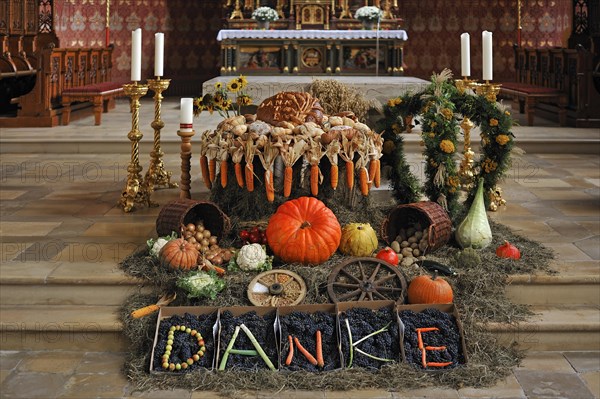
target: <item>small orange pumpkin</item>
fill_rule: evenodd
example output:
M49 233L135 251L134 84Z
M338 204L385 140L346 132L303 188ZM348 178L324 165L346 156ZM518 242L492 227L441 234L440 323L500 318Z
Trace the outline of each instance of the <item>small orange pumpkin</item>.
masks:
M418 276L412 280L408 288L408 300L410 304L439 304L452 303L453 299L453 292L452 288L448 282L442 278L439 278L435 272L432 276L426 275Z
M159 254L159 258L162 265L176 270L189 270L196 269L199 253L197 249L183 238L176 239L173 239L163 246Z

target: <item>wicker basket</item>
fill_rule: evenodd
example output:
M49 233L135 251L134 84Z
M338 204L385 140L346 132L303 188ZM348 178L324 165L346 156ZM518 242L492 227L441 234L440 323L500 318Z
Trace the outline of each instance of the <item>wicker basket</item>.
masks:
M428 226L428 235L429 251L433 251L447 243L451 237L452 231L452 223L446 211L438 204L434 202L425 201L415 203L400 205L393 209L383 223L381 229L381 233L384 240L389 244L396 238L400 229L418 222L425 227Z
M220 240L230 232L231 224L229 217L214 203L207 201L202 201L187 199L179 199L166 204L159 213L156 223L156 230L159 237L169 235L174 231L178 233L181 231L181 226L190 223L197 223L201 221L208 230Z

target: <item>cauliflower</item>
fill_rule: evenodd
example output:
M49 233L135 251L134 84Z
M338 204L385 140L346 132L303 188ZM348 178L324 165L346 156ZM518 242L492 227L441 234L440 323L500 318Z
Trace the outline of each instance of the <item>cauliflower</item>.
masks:
M168 243L169 240L168 240L164 238L158 238L154 243L150 249L150 254L156 257L159 255L160 251L164 245Z
M236 258L236 263L239 268L244 271L252 271L269 270L271 267L271 258L268 257L263 247L257 243L249 244L243 246L239 251Z

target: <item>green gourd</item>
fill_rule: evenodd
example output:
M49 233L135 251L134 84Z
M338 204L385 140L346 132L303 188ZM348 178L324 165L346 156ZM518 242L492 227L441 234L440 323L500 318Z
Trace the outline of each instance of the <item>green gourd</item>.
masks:
M460 224L456 230L455 235L456 240L462 248L467 248L482 249L488 246L492 241L492 234L485 207L483 193L483 179L479 178L477 191L473 202L465 219Z

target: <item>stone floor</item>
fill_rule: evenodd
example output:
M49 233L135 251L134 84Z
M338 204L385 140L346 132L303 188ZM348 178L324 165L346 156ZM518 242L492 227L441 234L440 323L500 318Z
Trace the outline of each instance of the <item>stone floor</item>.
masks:
M85 270L78 271L75 266L98 262L115 264L153 235L157 209L138 208L130 214L124 214L115 204L125 183L130 146L125 140L126 111L105 115L102 126L94 127L90 116L63 127L48 129L0 129L0 143L22 139L21 151L9 153L3 151L0 163L0 218L1 255L0 272L3 278L26 276L43 280L89 273ZM516 159L503 187L508 206L491 215L519 232L553 247L560 259L554 266L564 274L600 276L600 154L526 154ZM67 398L103 397L204 398L218 397L215 393L183 391L136 392L122 374L124 352L57 351L20 351L0 350L0 398L62 397ZM243 397L270 398L480 398L484 397L523 398L565 397L570 398L600 398L600 352L533 352L506 380L491 388L479 389L433 389L393 392L370 390L355 392L247 392ZM600 132L592 129L563 129L543 120L539 127L516 126L516 136L573 137L600 138ZM122 137L122 152L106 153L97 142L97 152L75 153L68 150L78 137L92 132L106 139ZM30 146L43 146L44 140L65 141L64 153L45 154L33 153ZM170 152L165 157L166 169L179 176L179 154ZM177 190L160 190L152 198L161 204L177 197ZM417 175L422 176L422 159L418 153L408 155ZM206 195L198 176L193 176L193 197ZM146 168L148 156L142 155L142 165ZM170 115L171 128L176 117ZM167 134L174 136L172 128Z
M0 355L0 398L112 398L133 397L150 398L207 399L220 397L215 393L199 391L193 392L181 389L166 391L136 391L128 382L121 372L124 359L124 353L80 352L60 351L24 352L2 351ZM583 399L600 397L600 352L534 352L528 354L521 367L515 368L514 373L494 387L481 389L465 388L457 390L449 389L425 389L391 392L380 390L347 391L341 392L320 391L246 392L239 397L264 399L271 398L341 399L434 398L561 398Z

